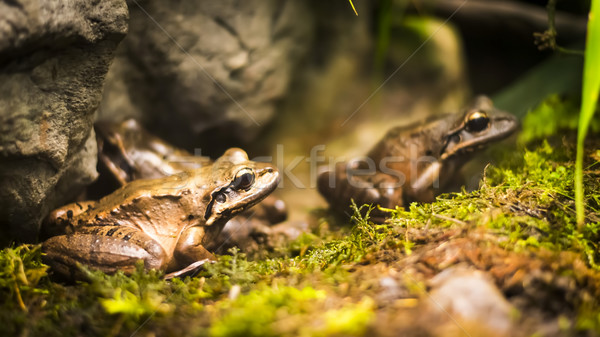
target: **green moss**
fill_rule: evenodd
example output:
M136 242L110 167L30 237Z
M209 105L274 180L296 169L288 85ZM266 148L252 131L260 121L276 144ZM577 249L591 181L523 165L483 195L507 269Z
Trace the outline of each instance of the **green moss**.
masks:
M526 144L536 140L541 140L557 134L561 131L568 130L576 130L579 122L579 103L576 99L561 97L557 93L549 96L540 104L526 114L522 122L523 128L519 135L519 143ZM595 132L600 131L600 118L597 117L591 120L590 131Z
M559 95L555 94L548 97L534 109L528 112L523 119L523 130L519 135L519 143L526 144L534 140L543 139L555 134L562 129L576 130L578 122L577 105L575 101L562 99Z
M315 331L314 335L335 335L356 336L363 335L374 317L375 302L370 298L366 297L358 303L347 305L338 310L332 310L325 312L325 328L321 331Z
M352 221L356 223L349 234L343 238L325 242L321 245L309 251L298 260L305 270L310 271L317 269L325 269L332 266L359 261L370 251L377 248L378 244L382 242L389 233L389 225L376 225L368 221L370 211L372 210L372 206L364 205L357 207L354 203L352 207L354 212ZM364 208L366 211L366 216L362 215Z
M541 246L555 250L572 250L579 251L586 256L588 263L596 269L597 253L595 247L598 237L598 222L590 221L581 230L577 228L574 209L573 176L574 167L573 162L566 160L566 155L550 147L546 141L534 151L525 150L522 166L515 169L502 168L494 169L492 173L491 185L484 186L481 191L482 195L490 200L507 200L509 208L513 210L513 216L497 221L491 221L489 225L493 228L505 228L513 243L517 246ZM589 199L590 215L594 216L597 211L597 203L593 200L600 190L597 180L593 175L588 175L585 180L590 189Z
M258 280L260 275L256 273L256 263L248 261L245 254L239 252L239 248L233 248L229 250L232 255L224 255L220 257L216 263L207 265L205 270L199 274L207 279L204 288L209 297L216 298L228 292L232 285L242 286L246 290L252 284Z
M127 276L122 273L117 273L113 275L107 275L101 272L88 272L91 280L87 287L92 296L97 297L105 312L111 315L122 315L126 321L137 321L141 318L146 318L152 315L164 315L173 312L173 305L165 302L170 295L170 286L163 280L161 280L161 273L154 271L147 272L144 270L143 263L138 263L136 271L133 275Z
M219 303L215 311L214 321L209 331L212 336L277 336L284 332L292 332L307 329L306 315L315 311L317 305L323 301L326 296L323 291L318 291L310 287L299 289L292 287L276 285L272 287L263 286L233 300Z
M309 287L299 288L275 284L272 286L259 285L256 289L233 300L224 301L215 306L213 314L214 320L209 331L211 336L272 336L289 335L312 336L362 335L374 317L374 301L367 297L357 303L348 303L337 309L331 309L321 312L325 304L326 292Z
M13 248L6 248L0 251L0 290L3 294L3 298L7 299L7 306L27 312L27 303L35 301L42 295L46 295L48 293L46 289L38 287L40 280L46 276L47 266L43 265L40 260L41 253L40 246L24 245Z

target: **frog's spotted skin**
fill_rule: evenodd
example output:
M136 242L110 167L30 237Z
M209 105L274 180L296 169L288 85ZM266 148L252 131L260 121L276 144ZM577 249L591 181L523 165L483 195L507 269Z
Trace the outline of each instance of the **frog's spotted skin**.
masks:
M318 189L334 210L347 213L352 199L358 204L377 204L387 208L393 208L398 205L404 206L413 201L428 202L433 201L436 193L454 179L459 168L477 152L489 145L507 137L517 129L518 123L515 117L507 113L495 109L490 99L480 95L473 104L460 114L444 115L417 125L393 128L373 147L364 160L338 164L334 170L321 173L318 178ZM376 210L372 213L377 221L382 221L385 214Z
M279 180L279 174L271 164L249 161L245 151L234 148L228 150L214 164L163 178L133 181L95 203L86 203L86 207L76 207L79 211L65 211L65 207L55 211L57 222L62 222L60 228L64 228L65 233L48 239L43 243L44 261L63 277L72 278L78 269L76 264L80 263L107 272L123 271L128 272L134 271L137 260L143 260L147 269L158 269L169 272L178 272L199 261L212 258L212 254L203 248L216 237L230 218L262 200L274 190Z

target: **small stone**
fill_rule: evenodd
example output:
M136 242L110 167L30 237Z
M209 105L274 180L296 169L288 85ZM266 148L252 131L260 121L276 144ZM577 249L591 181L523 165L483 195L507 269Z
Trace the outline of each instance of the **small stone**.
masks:
M447 269L435 276L430 282L432 289L429 295L428 310L442 318L446 315L450 320L468 321L484 326L493 331L500 334L508 334L511 330L513 323L511 317L513 308L490 278L484 272L460 266Z

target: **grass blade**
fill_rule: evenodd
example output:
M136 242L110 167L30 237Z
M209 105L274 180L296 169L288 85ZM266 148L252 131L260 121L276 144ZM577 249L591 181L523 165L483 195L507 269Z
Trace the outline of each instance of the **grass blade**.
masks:
M357 11L356 9L352 1L353 0L349 0L350 4L351 4L352 8L354 11L356 15L357 17L358 15Z
M588 128L596 108L600 89L600 0L592 0L588 24L583 77L582 100L578 129L577 146L577 152L575 172L575 195L577 222L580 228L585 224L585 205L583 185L583 161L584 141L587 134Z

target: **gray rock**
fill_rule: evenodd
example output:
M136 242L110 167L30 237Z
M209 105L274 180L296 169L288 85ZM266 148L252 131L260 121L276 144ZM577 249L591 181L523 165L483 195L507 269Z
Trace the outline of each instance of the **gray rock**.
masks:
M457 266L445 270L433 278L430 282L432 288L427 301L429 314L441 317L435 321L440 322L446 320L451 324L463 328L459 322L468 322L472 324L476 324L493 332L497 335L509 335L512 328L515 309L511 305L493 282L489 276L483 272L462 266Z
M139 119L165 139L177 145L190 148L210 145L209 150L216 154L233 143L247 142L255 138L274 116L277 101L286 94L294 68L308 49L313 28L312 17L304 1L264 0L221 0L217 1L183 1L177 2L139 1L130 3L131 15L130 32L119 48L118 56L108 76L107 85L98 118L117 121L130 117Z
M34 240L42 217L51 209L65 202L80 192L80 188L96 178L96 145L92 129L93 115L99 103L104 79L117 45L127 32L128 9L124 0L89 1L81 0L12 0L0 2L0 229L3 239Z

